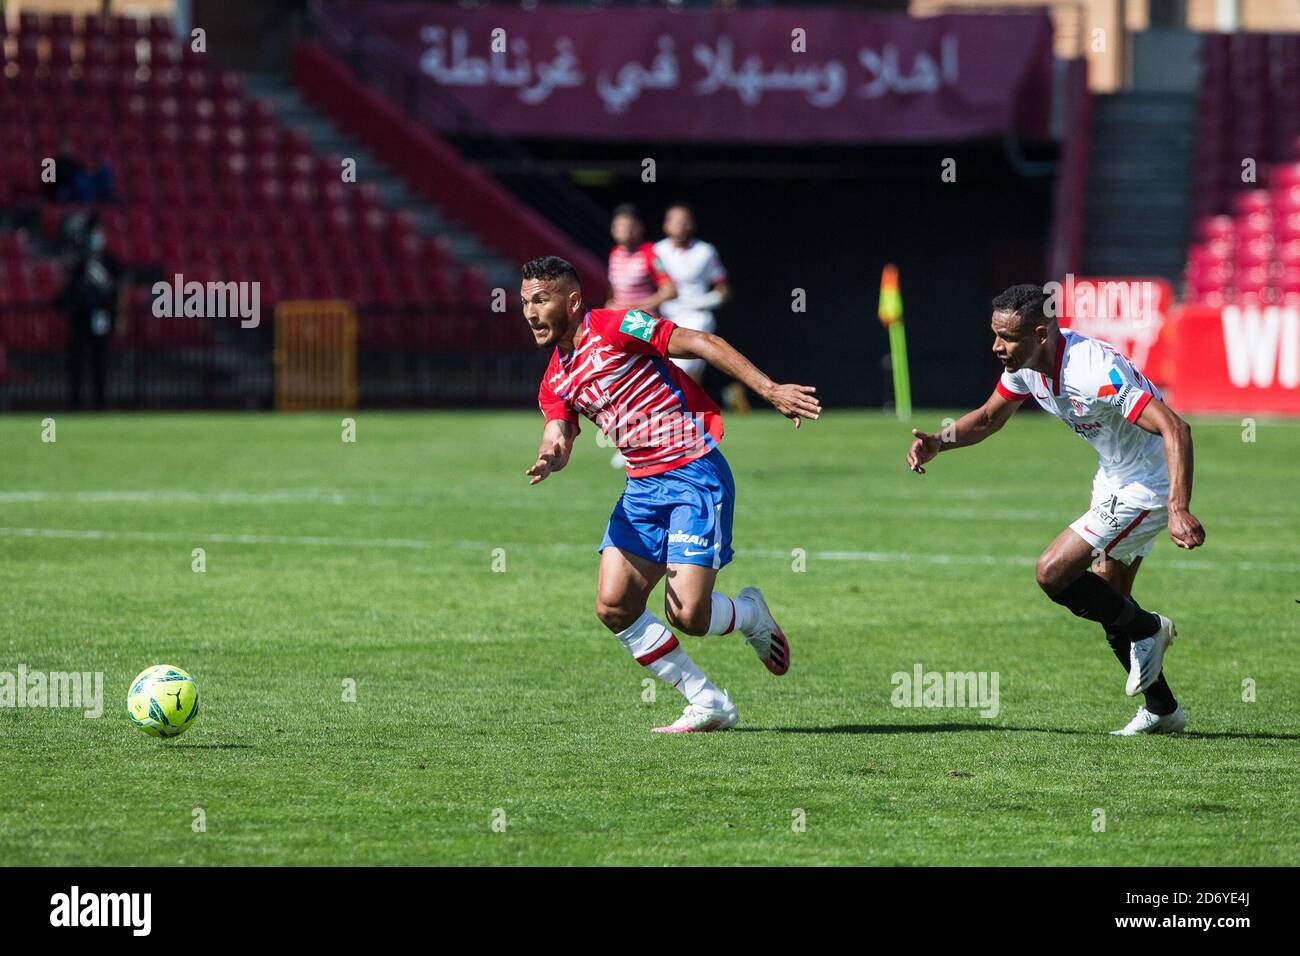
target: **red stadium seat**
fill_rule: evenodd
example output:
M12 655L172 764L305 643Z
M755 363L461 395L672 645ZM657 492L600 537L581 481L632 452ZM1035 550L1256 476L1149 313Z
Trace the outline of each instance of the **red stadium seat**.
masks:
M378 308L385 339L393 348L452 344L450 336L473 330L462 320L433 316L468 299L480 309L486 301L486 276L459 267L446 241L421 235L411 213L386 206L374 183L342 183L340 157L319 155L304 134L281 127L268 103L244 99L238 76L214 70L205 56L192 55L170 36L170 21L90 17L80 21L56 18L12 44L21 68L0 73L0 204L17 195L38 197L42 189L34 172L67 133L85 158L110 161L119 204L101 210L110 250L124 262L202 281L246 278L263 283L263 302L269 306L279 299L342 296L364 308ZM0 300L52 301L62 280L58 262L35 258L23 234L0 234ZM150 348L181 348L201 344L205 323L156 322L137 326L138 342ZM55 241L66 209L41 202L39 221L44 241ZM459 200L467 207L481 200L470 187ZM135 303L150 318L147 297Z

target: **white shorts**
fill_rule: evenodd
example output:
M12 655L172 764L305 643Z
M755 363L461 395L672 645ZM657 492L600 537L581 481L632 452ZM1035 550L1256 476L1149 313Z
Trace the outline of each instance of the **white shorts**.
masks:
M1113 493L1093 487L1090 509L1070 525L1071 529L1087 542L1097 552L1128 565L1138 558L1148 556L1152 551L1157 537L1167 526L1167 511L1164 507L1144 509L1123 500Z

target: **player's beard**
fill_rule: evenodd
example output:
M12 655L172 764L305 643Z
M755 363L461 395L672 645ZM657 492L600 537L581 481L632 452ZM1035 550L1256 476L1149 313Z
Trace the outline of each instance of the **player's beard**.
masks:
M539 328L535 328L530 323L529 327L530 331L534 336L535 343L539 349L544 349L552 346L560 339L561 331L549 324L544 324Z

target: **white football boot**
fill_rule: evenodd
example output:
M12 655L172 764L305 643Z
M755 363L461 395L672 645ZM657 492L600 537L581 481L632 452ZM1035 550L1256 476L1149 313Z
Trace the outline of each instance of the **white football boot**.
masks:
M653 728L654 733L698 733L729 730L735 727L738 721L738 710L725 691L722 705L716 708L709 708L696 704L688 704L679 718L670 725Z
M1130 656L1130 672L1126 684L1126 696L1134 697L1149 688L1158 678L1161 673L1165 651L1173 643L1178 633L1174 623L1163 615L1157 614L1160 622L1160 629L1151 636L1131 643Z
M759 619L750 635L745 636L746 642L754 649L760 660L771 673L778 676L785 674L790 668L790 650L788 640L772 615L760 590L755 587L745 587L738 593L738 598L747 598L755 604L759 611Z
M1139 708L1134 718L1122 729L1110 732L1111 736L1132 736L1142 734L1169 734L1182 732L1186 725L1186 714L1179 704L1174 712L1161 716L1154 715L1144 706Z

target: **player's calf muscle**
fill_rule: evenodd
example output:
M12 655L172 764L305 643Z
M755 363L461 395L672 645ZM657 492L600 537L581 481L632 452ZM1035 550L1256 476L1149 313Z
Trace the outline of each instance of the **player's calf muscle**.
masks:
M713 613L713 589L717 574L716 570L693 565L685 566L670 565L667 571L664 602L666 616L673 627L691 636L702 636L708 633Z
M702 636L708 633L712 612L711 593L706 601L690 600L679 603L673 600L671 595L665 594L665 614L671 626L691 636Z

